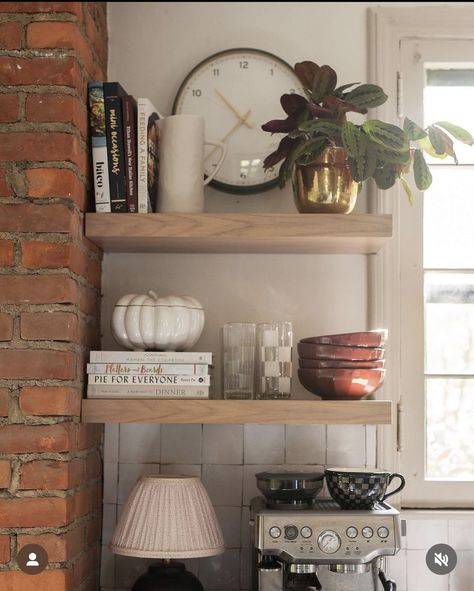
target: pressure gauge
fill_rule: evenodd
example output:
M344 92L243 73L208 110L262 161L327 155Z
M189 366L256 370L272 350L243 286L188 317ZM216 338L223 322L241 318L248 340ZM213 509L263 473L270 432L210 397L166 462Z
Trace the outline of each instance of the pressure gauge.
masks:
M322 552L326 554L331 554L335 553L339 549L341 545L341 541L337 533L331 530L325 530L319 535L318 540L318 545Z

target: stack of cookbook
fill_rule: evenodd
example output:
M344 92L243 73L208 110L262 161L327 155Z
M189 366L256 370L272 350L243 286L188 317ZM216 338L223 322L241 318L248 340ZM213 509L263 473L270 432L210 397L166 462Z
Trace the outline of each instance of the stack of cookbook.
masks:
M87 365L88 383L87 398L171 398L206 399L210 398L212 357L212 352L156 352L116 351L90 351L90 361Z

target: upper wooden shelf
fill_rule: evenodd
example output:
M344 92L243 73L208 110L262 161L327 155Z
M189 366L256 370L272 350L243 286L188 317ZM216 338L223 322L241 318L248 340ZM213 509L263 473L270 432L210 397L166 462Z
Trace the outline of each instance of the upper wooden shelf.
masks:
M95 213L86 215L86 236L107 252L186 252L221 253L280 253L369 254L378 252L392 235L392 220L390 215L358 214L246 214L224 213L182 214L178 213L138 214Z
M391 402L374 400L352 401L292 400L201 400L111 399L84 399L82 403L82 421L90 423L128 422L230 424L258 423L263 424L391 424Z

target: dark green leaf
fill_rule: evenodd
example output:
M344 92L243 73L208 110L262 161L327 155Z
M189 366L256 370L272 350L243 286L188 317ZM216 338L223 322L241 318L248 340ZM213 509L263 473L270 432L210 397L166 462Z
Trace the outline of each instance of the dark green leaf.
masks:
M304 164L314 161L324 148L327 144L327 138L323 137L318 137L306 141L301 143L297 148L294 153L294 162Z
M330 121L318 120L309 120L299 125L298 129L301 131L308 132L320 133L327 136L335 138L339 137L341 133L341 126L335 123Z
M381 145L376 143L372 143L376 150L377 155L377 159L381 164L389 163L393 163L404 164L410 161L410 154L409 150L402 152L392 150Z
M415 184L420 191L424 191L428 189L431 184L432 180L432 176L430 171L425 161L422 151L418 149L415 150L413 167L414 171Z
M403 129L409 140L415 141L426 137L426 132L414 122L407 117L405 117L403 127Z
M344 99L358 107L367 108L371 108L379 106L386 102L388 97L384 92L381 87L371 84L363 84L355 88L345 95Z
M322 65L314 75L312 91L311 92L314 102L318 103L326 96L333 92L337 83L337 76L335 71L328 65Z
M376 169L373 176L378 187L383 190L387 190L393 186L396 180L398 175L396 170L392 164L385 164L384 166Z
M366 150L367 139L365 135L356 125L349 121L345 121L342 126L342 142L345 149L349 156L356 158Z
M429 126L428 131L428 135L432 146L437 154L444 154L448 152L445 148L445 140L446 134L439 129L433 126Z
M358 81L357 83L353 83L345 84L340 86L335 89L333 94L338 97L342 99L344 92L345 91L355 85L360 84Z
M447 131L457 140L468 145L474 145L474 139L470 133L465 129L445 121L437 121L434 125L441 127Z
M364 132L368 135L370 140L382 146L394 151L405 152L408 150L408 141L406 136L402 129L397 126L377 120L368 120L362 126Z
M355 158L349 157L349 164L354 181L361 182L369 178L375 173L376 161L375 151L366 149Z

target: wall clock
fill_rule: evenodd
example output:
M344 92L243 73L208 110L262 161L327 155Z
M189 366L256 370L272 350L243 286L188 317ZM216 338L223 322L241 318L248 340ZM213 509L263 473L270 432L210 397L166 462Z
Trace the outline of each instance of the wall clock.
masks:
M188 113L201 115L205 118L206 137L226 142L228 149L226 159L210 185L225 192L242 194L263 192L277 184L279 167L263 171L263 161L267 155L274 151L283 136L269 134L261 129L262 124L272 119L286 118L278 99L283 93L301 92L301 84L290 66L277 56L262 50L241 48L226 50L212 55L200 63L186 76L177 93L173 107L173 114ZM210 149L205 156L205 171L209 173L216 162L218 154Z

